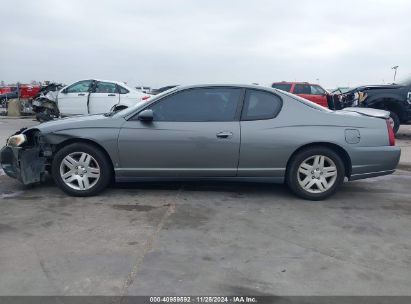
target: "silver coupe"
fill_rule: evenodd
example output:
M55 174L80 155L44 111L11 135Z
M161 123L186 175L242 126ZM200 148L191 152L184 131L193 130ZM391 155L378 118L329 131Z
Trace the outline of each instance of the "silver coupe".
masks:
M381 110L354 108L332 111L296 96L279 90L259 86L241 85L199 85L173 88L146 102L141 102L133 107L118 112L62 119L21 130L9 138L7 144L1 151L1 164L6 174L26 184L41 182L47 172L51 174L56 184L71 196L91 196L101 192L113 181L227 180L284 183L297 195L305 199L320 200L332 195L345 180L354 180L394 173L400 157L400 148L396 146L393 132L388 120L389 113Z

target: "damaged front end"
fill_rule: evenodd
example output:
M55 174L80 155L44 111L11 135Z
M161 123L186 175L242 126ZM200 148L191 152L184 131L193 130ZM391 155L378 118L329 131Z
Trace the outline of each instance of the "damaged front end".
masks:
M0 163L2 168L7 175L18 180L26 185L42 181L49 165L48 160L52 153L50 145L45 141L40 131L36 129L22 129L9 138L7 142L7 145L0 150Z
M341 108L352 107L360 107L364 106L364 103L368 97L368 94L365 88L360 87L339 95L339 99L341 106Z

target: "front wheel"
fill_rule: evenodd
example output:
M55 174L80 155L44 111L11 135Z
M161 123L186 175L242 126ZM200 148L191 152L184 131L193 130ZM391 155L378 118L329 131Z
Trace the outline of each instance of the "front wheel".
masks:
M57 185L66 193L73 196L93 196L103 191L108 185L111 179L112 173L112 169L109 161L104 153L98 148L92 145L83 143L75 143L66 146L57 152L52 163L52 176Z
M344 164L339 155L329 148L323 147L312 147L304 150L293 156L287 169L287 173L286 180L289 187L296 195L305 199L312 200L322 200L332 195L343 182L345 174Z

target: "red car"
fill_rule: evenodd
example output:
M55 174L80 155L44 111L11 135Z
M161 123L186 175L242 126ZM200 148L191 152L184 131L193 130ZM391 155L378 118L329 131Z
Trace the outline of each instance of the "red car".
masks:
M32 98L37 95L41 88L41 86L39 85L33 85L21 84L19 85L20 91L20 98L27 99ZM16 90L18 88L15 86L6 86L0 88L0 94L10 93L11 92Z
M289 92L304 98L327 108L328 108L328 98L329 93L318 84L311 84L307 82L286 82L274 82L272 85L273 88L279 89L284 91Z
M13 89L12 87L0 87L0 94L10 93Z
M39 85L20 85L20 97L28 99L28 98L32 98L38 94L41 88L41 86Z

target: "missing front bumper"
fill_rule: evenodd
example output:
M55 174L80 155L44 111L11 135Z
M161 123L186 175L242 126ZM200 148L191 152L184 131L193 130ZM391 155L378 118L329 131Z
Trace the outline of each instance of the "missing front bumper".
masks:
M0 162L1 166L6 174L11 177L15 178L21 182L26 185L29 184L40 182L45 171L45 166L46 158L40 156L40 148L38 147L29 148L13 147L6 146L1 149L0 154Z

